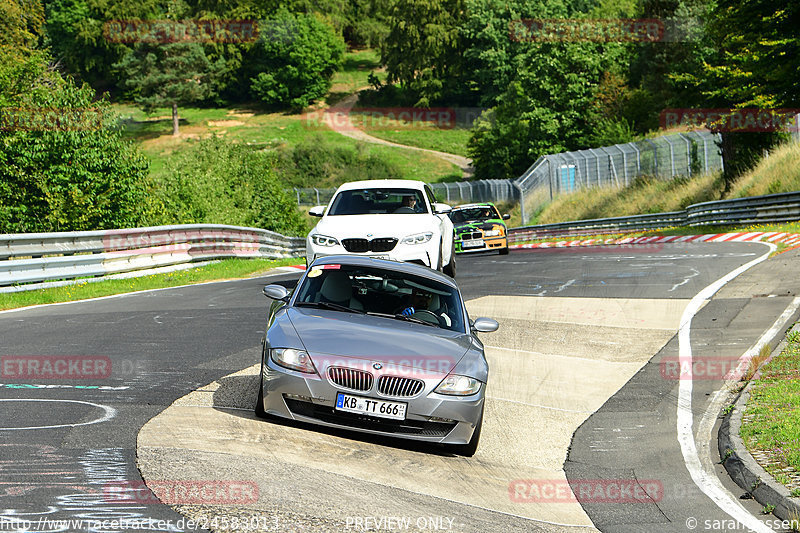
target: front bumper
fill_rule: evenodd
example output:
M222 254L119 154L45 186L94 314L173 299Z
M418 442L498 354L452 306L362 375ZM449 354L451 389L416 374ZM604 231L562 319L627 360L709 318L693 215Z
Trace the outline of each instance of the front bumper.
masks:
M438 246L438 242L432 239L429 243L413 245L398 243L391 251L381 252L371 252L355 253L347 251L341 244L333 246L318 246L311 243L307 242L306 256L308 264L321 257L333 255L348 255L369 257L421 264L430 268L436 268L439 253Z
M375 391L375 387L366 392L348 390L335 386L326 377L328 368L318 369L318 374L304 374L283 368L266 356L264 363L261 383L264 402L264 411L269 414L289 419L326 426L378 435L443 444L464 444L469 443L483 409L485 384L477 394L466 397L447 396L432 392L446 375L432 376L421 378L425 383L424 389L416 397L406 398L382 396ZM338 391L355 396L408 403L406 420L400 421L338 411L334 409Z
M484 252L487 251L504 249L508 247L508 241L506 236L501 237L482 238L483 243L482 246L469 247L465 248L462 245L462 240L458 239L454 241L455 251L457 253Z

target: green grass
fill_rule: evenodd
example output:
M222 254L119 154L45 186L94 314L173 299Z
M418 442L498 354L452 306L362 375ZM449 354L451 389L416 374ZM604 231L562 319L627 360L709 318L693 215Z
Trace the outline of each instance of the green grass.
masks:
M720 199L723 185L718 175L706 175L688 179L680 178L669 180L643 177L637 179L629 186L621 189L613 188L595 188L585 189L569 194L558 196L543 209L532 223L543 224L579 220L675 211L681 210L690 204Z
M369 85L368 77L371 72L383 82L386 78L385 72L380 66L380 53L373 49L364 49L360 50L350 50L345 55L341 69L334 74L329 96L325 101L329 104L333 104L344 96L355 92Z
M800 335L793 331L787 337L787 344L781 354L770 361L762 368L761 375L754 383L750 390L751 395L746 408L740 434L750 451L766 451L770 455L773 470L790 467L800 472Z
M403 124L398 124L398 129L366 129L367 133L373 136L396 143L449 153L467 157L467 143L470 137L470 130L463 128L446 129L442 128L415 128L403 129Z
M170 287L214 281L252 277L262 274L276 267L303 263L303 259L292 258L277 260L255 259L228 259L195 268L167 273L147 275L141 277L93 282L84 281L71 285L14 293L0 293L0 310L11 309L33 305L73 301L151 289Z
M171 119L166 118L170 111L166 109L156 110L149 119L143 112L128 105L114 106L124 118L125 137L139 143L140 148L150 161L152 175L156 176L166 171L166 163L168 159L191 143L205 136L218 135L237 142L249 144L258 149L285 150L311 139L319 139L327 145L359 151L366 156L372 155L396 165L402 179L418 179L428 182L435 182L452 179L453 174L461 175L461 170L456 166L433 155L411 150L361 142L344 136L328 128L320 118L321 111L312 111L302 115L293 115L261 112L257 110L237 108L224 109L180 108L178 113L182 119L179 138L171 135ZM316 183L304 184L304 186L334 187L341 183ZM346 180L351 181L361 177L353 176Z

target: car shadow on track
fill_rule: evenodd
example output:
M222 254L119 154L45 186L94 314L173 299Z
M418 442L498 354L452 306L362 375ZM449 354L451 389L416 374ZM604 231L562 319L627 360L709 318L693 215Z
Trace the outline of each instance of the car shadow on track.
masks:
M213 408L232 416L258 421L265 424L274 424L361 442L383 447L392 448L445 457L461 457L448 451L443 445L382 436L335 428L271 416L266 419L261 419L255 416L254 407L258 393L259 381L259 375L239 375L226 376L216 381L219 385L213 395Z

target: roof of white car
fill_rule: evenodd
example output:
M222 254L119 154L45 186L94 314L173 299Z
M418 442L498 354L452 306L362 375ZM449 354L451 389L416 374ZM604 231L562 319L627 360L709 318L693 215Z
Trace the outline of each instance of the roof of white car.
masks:
M410 188L423 190L425 183L417 180L391 179L385 180L364 180L351 182L343 184L336 191L370 188Z

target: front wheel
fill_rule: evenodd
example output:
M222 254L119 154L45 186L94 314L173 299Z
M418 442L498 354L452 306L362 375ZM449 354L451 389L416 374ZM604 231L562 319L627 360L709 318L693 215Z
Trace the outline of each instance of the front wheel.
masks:
M451 257L449 263L443 267L442 272L452 278L456 278L456 257L454 251L451 251Z
M509 254L509 249L508 247L504 247L499 250L499 254L501 255L505 255Z
M259 376L260 377L259 384L259 390L256 404L254 410L255 415L260 418L268 418L268 415L264 409L263 386L263 358L262 361L262 367Z

